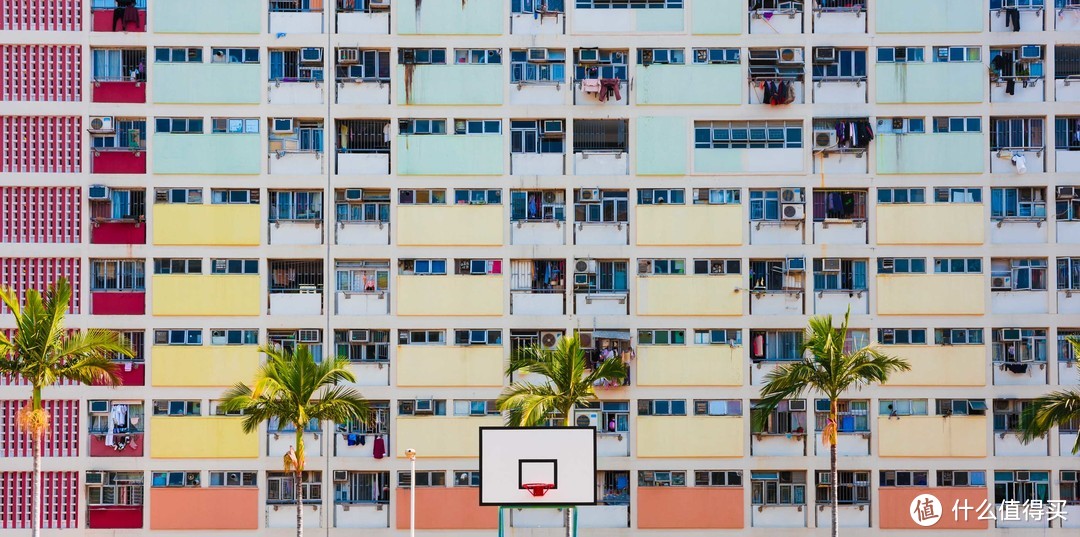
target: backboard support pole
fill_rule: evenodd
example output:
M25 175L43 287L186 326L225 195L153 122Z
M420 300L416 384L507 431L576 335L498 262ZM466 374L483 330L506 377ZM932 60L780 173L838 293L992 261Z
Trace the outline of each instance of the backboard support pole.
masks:
M506 530L510 527L510 511L514 509L570 509L570 519L571 529L570 533L571 537L578 537L578 509L571 506L545 505L518 505L516 506L499 506L498 523L499 523L498 532L498 537L509 537L513 533Z

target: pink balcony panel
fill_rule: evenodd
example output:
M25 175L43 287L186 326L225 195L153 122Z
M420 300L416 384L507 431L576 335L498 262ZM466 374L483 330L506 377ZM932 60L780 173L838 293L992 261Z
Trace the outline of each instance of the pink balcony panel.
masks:
M92 156L91 173L98 174L146 174L146 150L135 151L124 149L119 150L94 151Z
M94 82L92 90L92 101L96 103L146 103L146 83L142 81L106 81L104 82Z
M91 230L91 243L96 244L146 244L146 226L144 222L93 222Z
M132 32L146 32L146 20L147 14L145 9L139 9L139 23L129 22L123 25L121 20L116 20L114 25L114 9L95 9L92 13L92 31L99 32L125 31Z
M143 433L122 434L113 434L114 446L106 445L105 435L93 433L90 436L90 457L144 457L144 450L143 446L145 438ZM115 449L122 444L122 449ZM122 441L127 437L127 443Z
M143 506L92 506L88 508L87 521L87 527L93 529L134 529L143 527Z
M114 291L102 292L95 291L91 293L91 314L96 315L145 315L146 296L145 292Z

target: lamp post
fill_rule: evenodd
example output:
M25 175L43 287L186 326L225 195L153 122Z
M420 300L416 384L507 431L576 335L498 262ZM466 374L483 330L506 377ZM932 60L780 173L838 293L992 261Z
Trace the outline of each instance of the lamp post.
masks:
M416 450L412 449L407 449L406 454L409 459L411 464L410 471L410 518L409 522L410 532L410 537L415 537L416 498L416 483L415 479L416 463Z

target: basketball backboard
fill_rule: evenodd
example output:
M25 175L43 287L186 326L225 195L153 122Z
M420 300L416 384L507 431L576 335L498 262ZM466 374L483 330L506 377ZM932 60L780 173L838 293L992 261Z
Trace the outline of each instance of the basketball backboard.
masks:
M536 427L530 428L480 427L480 504L505 506L520 505L548 505L559 506L592 505L596 503L596 429L592 427ZM542 495L534 496L526 485L536 483L553 485Z

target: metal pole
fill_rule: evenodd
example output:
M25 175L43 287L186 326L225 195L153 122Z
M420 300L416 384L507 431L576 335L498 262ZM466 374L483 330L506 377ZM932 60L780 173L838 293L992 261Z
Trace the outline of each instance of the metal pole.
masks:
M406 450L411 462L410 475L410 537L415 537L416 496L415 494L416 490L415 471L416 473L416 451L412 449Z

